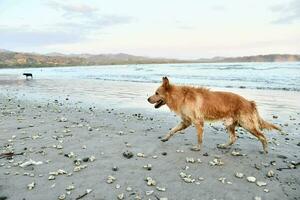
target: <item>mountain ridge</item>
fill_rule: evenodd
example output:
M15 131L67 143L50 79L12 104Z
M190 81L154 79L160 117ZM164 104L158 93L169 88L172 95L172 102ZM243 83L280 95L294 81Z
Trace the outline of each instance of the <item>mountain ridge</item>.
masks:
M44 67L67 66L80 66L103 65L110 65L133 64L153 64L176 63L217 63L226 62L224 63L233 62L277 62L296 61L300 61L300 55L294 54L276 54L258 55L252 56L230 57L216 57L204 59L189 59L184 60L182 59L160 58L155 58L142 56L138 56L124 53L110 54L64 54L56 52L45 54L32 53L20 52L15 52L3 49L0 49L0 68L6 68L37 67Z

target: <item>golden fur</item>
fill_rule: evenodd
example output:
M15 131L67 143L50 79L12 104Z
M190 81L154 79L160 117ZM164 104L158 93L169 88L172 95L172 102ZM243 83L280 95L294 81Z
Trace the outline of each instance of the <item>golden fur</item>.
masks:
M226 144L219 145L220 148L225 148L233 144L237 138L235 131L235 127L239 125L247 130L261 141L264 150L267 154L267 139L261 131L263 129L273 129L280 130L278 127L263 120L259 115L254 101L249 101L241 96L230 92L210 91L209 89L186 86L179 86L170 84L167 77L163 77L163 84L156 90L155 94L149 97L148 100L150 103L155 104L155 108L158 108L165 104L174 112L181 117L182 121L167 134L162 140L164 142L177 132L186 128L193 124L194 124L197 130L198 140L198 144L191 149L196 150L200 150L202 142L202 140L204 121L212 121L219 120L223 121L229 133L230 141Z

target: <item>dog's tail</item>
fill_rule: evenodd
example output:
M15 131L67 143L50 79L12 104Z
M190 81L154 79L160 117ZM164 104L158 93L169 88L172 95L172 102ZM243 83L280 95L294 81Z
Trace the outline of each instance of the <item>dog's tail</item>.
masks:
M259 128L262 130L265 129L270 130L274 129L279 131L281 132L282 130L277 126L273 124L266 121L260 117L256 107L256 105L254 101L251 101L251 104L254 111L254 115L256 115L256 118L258 121Z

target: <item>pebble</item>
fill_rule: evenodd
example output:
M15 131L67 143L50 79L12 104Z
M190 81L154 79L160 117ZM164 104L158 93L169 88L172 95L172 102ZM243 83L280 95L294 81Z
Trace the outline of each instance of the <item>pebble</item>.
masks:
M221 159L215 158L214 160L209 162L209 164L212 166L216 166L214 165L219 166L225 165L224 164L224 163Z
M62 117L57 121L62 122L67 122L68 121L67 118L63 117Z
M74 170L72 171L76 172L81 171L81 170L86 168L88 166L86 165L81 165L74 167Z
M232 150L231 155L236 156L244 156L246 154L241 154L241 153L237 151L233 151Z
M133 157L133 153L129 151L125 151L124 153L123 151L123 156L128 159L132 158Z
M268 185L267 184L266 182L261 181L257 181L256 183L259 187L264 186Z
M269 170L267 173L268 178L269 177L273 177L275 174L273 170Z
M70 185L65 189L68 191L74 190L75 188L75 186L74 185Z
M137 157L145 157L145 154L143 153L137 153Z
M118 189L121 187L119 184L116 184L115 188Z
M55 180L55 176L51 175L48 177L48 180Z
M124 193L122 193L118 195L117 198L120 200L124 199Z
M108 184L112 184L116 179L116 178L110 175L107 177L107 181L106 181Z
M248 176L250 177L247 177L247 181L250 182L255 182L256 180L256 178L252 176Z
M28 190L32 190L35 186L35 182L33 182L27 185Z
M153 194L155 192L152 190L148 191L147 191L144 193L148 196Z
M184 182L189 183L194 183L195 181L195 179L191 177L193 176L191 175L187 175L186 173L182 172L180 172L180 176L183 180Z
M149 172L152 168L152 165L150 164L146 164L148 165L144 165L143 168L148 170Z
M118 171L120 169L116 166L113 166L112 169L112 171Z
M67 197L66 196L65 194L61 194L58 198L59 200L63 200Z
M129 185L126 189L127 192L128 190L128 192L132 191L132 189Z
M150 177L147 177L145 180L147 181L147 185L150 186L155 186L156 185L156 181Z
M195 163L195 159L194 158L186 157L186 162L189 163Z
M236 172L235 175L237 178L243 178L244 176L244 174L239 172Z
M167 152L162 152L162 155L165 156L167 155Z
M162 187L158 187L157 185L156 189L159 191L165 192L166 190L166 188Z
M264 192L268 193L269 191L270 190L265 188L264 191Z

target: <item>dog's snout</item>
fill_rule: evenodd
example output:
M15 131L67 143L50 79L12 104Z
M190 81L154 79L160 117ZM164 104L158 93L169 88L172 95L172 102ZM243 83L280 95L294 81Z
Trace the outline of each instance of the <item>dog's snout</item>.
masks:
M146 100L149 102L150 102L150 97Z

